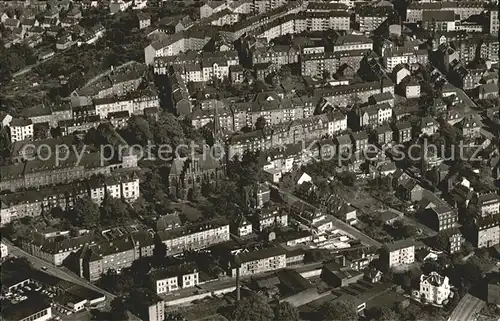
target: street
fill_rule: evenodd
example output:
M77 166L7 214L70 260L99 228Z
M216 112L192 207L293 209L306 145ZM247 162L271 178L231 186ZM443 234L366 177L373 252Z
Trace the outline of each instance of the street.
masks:
M32 264L33 268L37 269L42 270L42 266L47 268L44 272L85 287L90 288L98 292L102 293L106 295L108 301L111 301L116 296L98 287L86 280L69 271L59 267L54 266L47 262L28 253L16 246L12 242L2 237L2 241L8 248L10 256L25 257Z
M483 300L481 300L476 297L471 295L472 294L467 293L461 300L456 307L452 313L448 321L469 321L474 320L476 316L486 304Z

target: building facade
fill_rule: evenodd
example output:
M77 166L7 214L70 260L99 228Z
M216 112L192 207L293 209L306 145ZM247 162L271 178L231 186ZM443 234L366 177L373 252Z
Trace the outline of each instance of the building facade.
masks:
M383 257L386 265L390 268L392 267L396 267L413 263L415 260L415 246L412 240L407 239L399 241L392 243L386 243L382 249L383 253Z
M421 275L420 280L420 292L419 292L421 300L435 304L442 305L449 297L451 293L448 277L444 276L444 277L435 272L432 272L428 275Z

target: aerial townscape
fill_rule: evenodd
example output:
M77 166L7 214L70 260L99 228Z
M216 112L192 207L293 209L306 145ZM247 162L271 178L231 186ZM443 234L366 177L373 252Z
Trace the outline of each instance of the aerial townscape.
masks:
M236 321L500 321L500 117L498 0L4 0L0 0L0 142L1 320L24 321L69 320Z

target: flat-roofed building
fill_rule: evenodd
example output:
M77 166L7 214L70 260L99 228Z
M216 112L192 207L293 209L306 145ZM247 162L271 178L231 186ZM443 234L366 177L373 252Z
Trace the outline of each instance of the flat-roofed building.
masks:
M286 251L280 247L270 247L268 248L252 250L248 252L239 253L237 256L239 262L240 276L250 275L260 273L281 269L286 267ZM238 266L232 266L230 273L231 277L236 277L237 270Z
M20 118L13 118L9 125L11 142L13 143L18 141L27 140L33 140L34 130L33 123L30 119Z
M211 221L192 224L177 228L164 230L158 232L158 236L161 241L166 247L168 256L188 250L202 249L212 245L230 240L230 233L229 224L224 220L213 220Z
M153 290L158 294L169 293L177 290L183 288L196 287L199 283L199 276L195 265L187 263L168 267L167 268L153 271L150 274L150 278Z
M413 263L415 260L415 245L413 240L409 239L405 239L391 243L387 243L383 245L381 258L384 260L384 264L390 268Z

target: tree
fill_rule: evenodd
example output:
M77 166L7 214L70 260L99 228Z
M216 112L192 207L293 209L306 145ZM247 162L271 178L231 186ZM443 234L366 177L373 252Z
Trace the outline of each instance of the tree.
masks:
M257 120L255 124L255 128L258 130L265 128L266 124L266 119L262 116L260 116Z
M43 123L41 124L35 124L34 129L34 133L33 135L35 140L39 140L48 138L48 133L50 129L51 128Z
M111 301L110 305L111 307L110 312L111 320L124 320L128 319L126 312L125 303L124 303L122 298L118 297L116 297Z
M138 116L134 115L128 120L128 124L126 132L126 136L134 140L134 143L137 143L143 146L147 145L149 141L153 141L153 134L151 130L150 125L147 120Z
M105 197L102 205L100 218L103 225L111 225L122 224L126 222L129 217L129 212L128 205L124 203L121 199L117 199L112 197Z
M323 70L323 74L322 75L324 80L326 81L330 79L331 78L331 74L329 70Z
M436 261L432 260L425 260L421 268L423 273L425 274L429 274L432 272L442 273L442 268L440 264Z
M248 298L244 298L236 303L233 309L230 314L230 320L239 321L271 321L273 318L273 312L269 305L262 299L258 297L253 296Z
M287 302L282 302L275 308L274 315L274 321L298 321L299 319L299 314L297 309L292 305Z
M99 208L88 196L83 198L79 198L76 200L70 216L74 221L74 225L78 227L90 228L91 229L99 226L100 214Z
M2 127L1 129L0 127L0 165L7 165L7 159L10 154L10 149L11 143L9 137L9 135L6 129L6 127Z
M432 239L433 242L432 243L435 248L442 251L446 251L448 248L449 244L449 240L445 235L441 234L439 234Z
M400 320L400 318L398 314L393 310L388 308L383 308L380 312L379 318L377 318L377 320L382 321L395 321Z
M354 173L350 172L343 172L340 177L341 180L344 185L349 186L354 186L356 180L356 176Z
M147 171L144 176L140 183L140 188L142 196L148 201L154 203L158 202L160 203L164 203L166 199L166 194L162 191L166 191L167 189L160 174L156 171Z
M135 287L134 280L131 274L127 271L123 271L119 275L114 269L108 269L101 277L99 281L99 286L103 288L112 293L119 295L124 295L129 293Z
M347 321L351 321L358 320L357 311L356 307L352 301L336 300L336 301L324 303L320 308L320 314L324 320Z
M177 118L173 114L166 112L164 112L159 115L158 121L152 124L151 128L153 133L155 144L164 144L169 145L173 148L177 147L179 144L184 143L185 138L184 133L182 126Z

